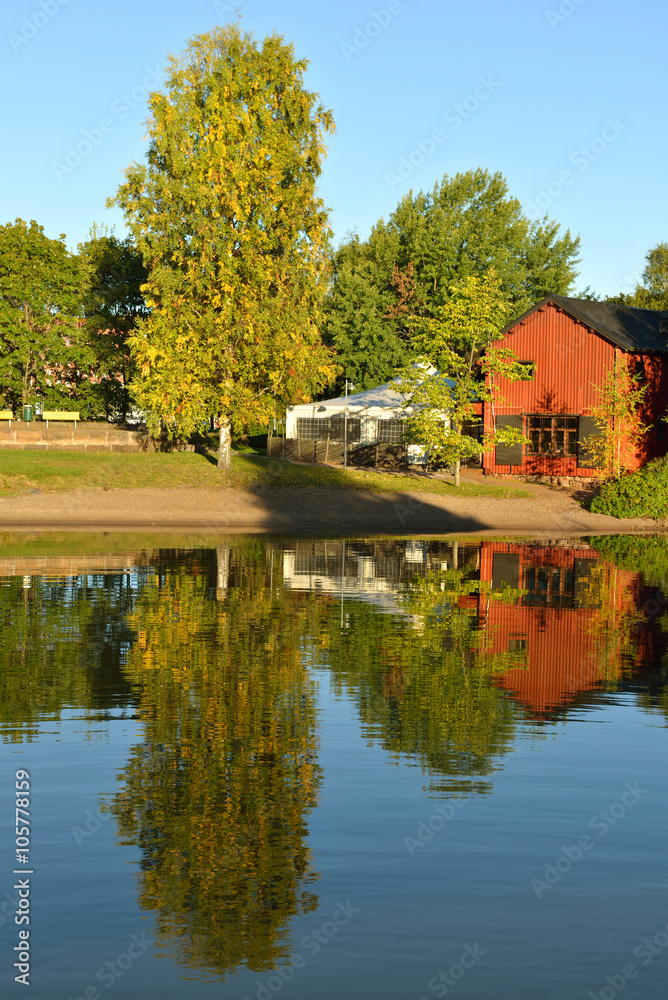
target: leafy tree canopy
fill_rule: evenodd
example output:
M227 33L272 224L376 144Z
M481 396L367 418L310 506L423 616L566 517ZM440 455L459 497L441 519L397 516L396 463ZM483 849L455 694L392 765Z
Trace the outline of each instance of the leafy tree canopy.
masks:
M128 385L134 374L134 367L127 341L138 319L149 315L141 289L147 279L148 273L130 236L122 240L101 227L92 226L87 242L79 245L78 250L88 276L84 306L87 339L95 355L95 380L90 384L98 409L108 417L113 416L125 420L131 405Z
M645 257L646 265L642 275L642 284L638 284L632 293L620 293L610 297L606 300L633 307L664 311L668 310L668 242L662 242L649 250Z
M649 296L663 303L661 308L665 308L668 301L668 242L663 242L650 250L646 256L646 265L642 276L645 288Z
M533 367L521 364L512 350L492 347L512 309L493 268L481 278L471 275L452 284L448 301L436 307L430 317L406 316L406 322L412 330L410 346L419 353L419 361L439 371L426 379L420 366L414 365L401 371L404 389L412 395L404 405L412 411L406 422L406 436L409 441L428 447L430 462L454 463L455 485L459 485L460 463L462 459L490 450L498 444L513 444L524 438L516 429L496 428L481 441L463 432L465 423L473 419L481 402L501 403L497 388L498 380L516 381L533 379Z
M140 370L135 389L142 405L175 432L192 432L212 414L221 418L221 467L229 467L229 428L269 417L277 403L305 401L334 375L331 354L320 342L318 318L325 282L329 236L328 215L315 190L324 153L323 134L334 129L332 116L302 84L307 61L295 59L293 47L274 33L260 44L233 24L193 38L181 58L170 57L165 93L151 93L147 129L150 143L146 165L132 164L113 202L121 207L150 274L145 289L151 316L139 322L131 343Z
M49 406L66 406L70 400L77 399L83 373L92 359L81 329L82 299L85 277L81 262L67 251L64 234L57 240L49 239L37 223L17 220L0 227L0 390L5 406L16 409L24 403L33 403L40 399Z
M651 249L646 256L646 265L642 275L643 284L636 287L633 297L633 304L639 307L664 311L668 309L668 242L663 242Z
M517 315L548 294L568 294L577 273L579 237L559 233L559 224L547 218L533 223L523 214L519 200L509 196L507 182L501 174L480 169L445 177L430 192L406 195L386 222L381 218L365 242L353 235L339 247L334 259L334 278L328 303L326 341L336 347L346 373L361 390L392 378L398 365L408 362L407 343L410 331L405 322L408 315L434 317L449 298L452 283L471 277L481 278L493 267L512 315Z
M132 752L113 806L123 840L140 846L143 858L138 878L140 907L155 912L159 948L186 965L227 974L242 964L259 972L290 960L289 921L296 914L316 910L318 900L313 888L318 878L307 839L309 814L316 804L320 779L314 686L302 656L306 636L317 634L316 607L303 596L275 584L269 559L251 543L216 551L217 573L212 579L205 561L209 553L196 551L144 588L127 620L136 637L127 655L127 675L137 688L146 737Z

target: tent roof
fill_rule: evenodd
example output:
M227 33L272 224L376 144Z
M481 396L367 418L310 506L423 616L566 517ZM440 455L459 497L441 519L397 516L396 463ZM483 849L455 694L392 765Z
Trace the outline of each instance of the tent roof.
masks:
M388 407L393 408L400 407L404 401L409 398L409 394L405 394L398 391L402 379L397 378L387 383L359 392L349 393L347 397L343 396L321 401L320 404L329 407L344 407L347 401L348 407Z
M410 393L400 393L401 378L397 377L389 382L360 392L349 393L347 397L342 396L309 404L301 404L291 409L298 410L302 406L311 410L316 406L323 406L327 408L344 408L347 402L348 408L370 408L374 407L389 408L400 408L404 402L410 398ZM435 368L431 368L428 372L428 377L438 374ZM445 379L451 385L455 384L451 379Z

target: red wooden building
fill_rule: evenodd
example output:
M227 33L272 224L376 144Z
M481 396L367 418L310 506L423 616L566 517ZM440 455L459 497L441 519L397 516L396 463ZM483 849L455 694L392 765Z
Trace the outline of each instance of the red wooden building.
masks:
M590 414L599 400L594 386L599 386L616 362L627 366L631 375L640 377L648 388L640 417L643 423L653 425L627 464L635 468L668 451L667 425L659 419L668 409L668 313L554 295L547 297L507 326L497 346L511 348L520 361L535 365L534 380L511 383L502 379L498 390L503 402L492 409L489 403L483 406L483 422L488 431L495 425L519 428L528 438L529 444L499 447L483 456L483 468L486 474L593 476L599 472L593 465L595 459L585 443L599 432Z

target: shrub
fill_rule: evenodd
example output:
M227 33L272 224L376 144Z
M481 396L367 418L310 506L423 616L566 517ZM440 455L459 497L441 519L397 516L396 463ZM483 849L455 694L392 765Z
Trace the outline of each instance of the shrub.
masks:
M642 574L646 585L660 588L664 594L668 595L668 535L663 534L623 535L590 536L588 540L591 547L604 559L612 563L619 568Z
M668 517L668 456L651 461L642 468L605 484L590 506L592 512L606 514L620 518L647 517L658 519Z

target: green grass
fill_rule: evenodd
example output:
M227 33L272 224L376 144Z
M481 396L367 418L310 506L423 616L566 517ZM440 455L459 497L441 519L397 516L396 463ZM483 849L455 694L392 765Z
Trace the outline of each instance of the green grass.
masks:
M322 487L361 490L377 493L400 492L423 493L462 497L527 497L526 491L506 487L465 484L456 489L449 483L414 474L390 474L373 471L357 471L297 465L274 459L264 459L252 454L235 455L232 460L232 472L220 473L209 456L191 453L142 453L132 454L110 453L64 453L24 451L18 452L0 451L0 496L13 496L35 490L52 492L81 488L231 488L254 490L281 487L315 488Z

